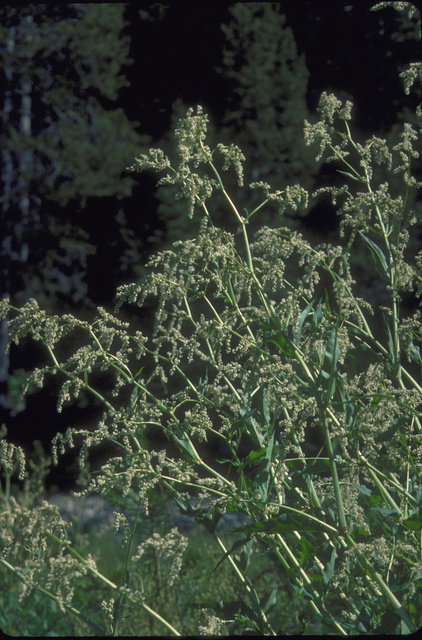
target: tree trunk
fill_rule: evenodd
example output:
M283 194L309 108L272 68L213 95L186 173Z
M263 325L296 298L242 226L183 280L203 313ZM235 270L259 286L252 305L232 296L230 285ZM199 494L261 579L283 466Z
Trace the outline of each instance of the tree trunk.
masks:
M6 213L10 205L12 195L13 173L13 161L10 146L4 144L1 153L1 175L3 198L1 209L2 226L4 235L0 243L1 275L1 288L0 295L3 299L10 292L10 261L12 246L12 236L6 232ZM9 356L4 350L8 337L8 326L7 321L3 319L0 323L0 408L9 409L8 389L7 385L9 364ZM2 115L3 135L7 135L10 123L10 115L12 111L12 64L3 69L5 84ZM9 59L11 64L14 48L16 29L12 26L9 31L9 37L6 44L6 50L10 57Z
M1 175L3 190L2 212L4 235L1 244L1 296L11 294L11 271L15 262L26 263L29 253L29 246L25 238L34 222L33 216L37 214L31 211L28 177L33 174L33 153L29 145L25 145L14 155L18 157L14 163L13 150L10 145L5 144L1 154L2 162L2 171ZM6 50L10 64L3 69L5 80L2 121L4 136L8 134L10 127L14 124L11 118L13 111L13 95L20 96L20 104L18 128L21 139L29 139L32 133L32 82L24 70L21 78L14 78L12 63L16 36L16 27L12 26L9 29L9 37L6 43ZM0 327L0 406L10 410L7 385L9 365L9 357L4 350L8 335L7 321L2 321ZM23 19L27 24L32 22L32 16L27 16Z

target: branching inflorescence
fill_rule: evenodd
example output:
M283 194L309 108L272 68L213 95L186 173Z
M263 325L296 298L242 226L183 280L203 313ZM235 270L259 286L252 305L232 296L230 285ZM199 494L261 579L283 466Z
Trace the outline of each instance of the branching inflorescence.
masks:
M21 310L2 300L2 317L9 317L9 340L16 343L27 335L43 344L51 362L33 372L26 385L43 385L46 376L59 375L63 378L57 410L86 392L102 405L104 414L96 430L72 429L53 438L54 461L78 441L80 469L85 472L91 447L112 441L122 453L110 459L81 492L102 493L112 500L118 495L134 508L128 534L125 570L120 586L102 575L93 561L72 551L65 534L44 505L30 515L10 495L10 479L22 460L22 451L3 440L0 446L5 483L2 492L2 554L0 562L19 577L25 576L23 598L32 587L54 594L59 605L86 619L74 606L72 582L88 574L112 592L102 606L111 631L115 633L123 601L130 607L140 607L173 634L179 632L146 602L143 586L126 580L131 564L139 563L150 546L169 559L171 585L181 576L186 540L174 530L164 540L156 534L135 549L131 547L140 511L147 514L158 484L186 512L207 525L243 590L246 604L233 620L243 620L244 628L271 635L284 631L277 624L278 587L275 583L271 597L258 592L247 569L261 553L269 553L296 593L305 596L308 604L302 620L319 620L328 631L343 634L384 631L387 618L397 632L410 632L421 626L422 586L422 467L420 314L402 317L402 293L422 291L421 255L409 259L410 235L419 215L409 207L411 192L422 185L412 174L412 162L419 157L416 128L405 122L400 143L391 148L375 135L363 144L353 141L352 104L325 93L321 96L318 123L305 122L305 142L319 145L318 156L342 165L343 186L327 187L341 219L342 244L312 246L299 233L282 227L261 229L253 240L248 235L248 220L265 204L241 213L224 188L223 172L233 167L242 186L242 152L234 146L207 147L207 117L200 107L190 110L176 129L178 164L174 166L161 150L154 149L136 159L133 170L165 172L159 184L177 185L189 216L203 214L196 239L180 242L151 259L148 274L139 282L119 287L115 314L125 305L156 305L153 333L149 338L101 308L94 324L84 323L69 315L48 317L32 299ZM355 256L363 251L386 288L382 306L360 297L353 273ZM308 195L299 185L272 194L269 184L255 183L252 188L264 190L264 201L276 200L282 212L307 203ZM237 540L229 550L214 525L228 511L243 515L246 523L237 529ZM236 235L213 225L212 203L215 191L222 195L228 212L239 226ZM203 458L204 443L211 439L220 443L227 466ZM61 358L60 341L73 332L80 347L68 358ZM106 392L94 386L93 373L107 370L115 386ZM155 449L146 434L163 432L174 448ZM224 608L209 614L218 629L233 624ZM402 195L390 194L389 174L402 176ZM33 544L15 528L22 520L32 522Z

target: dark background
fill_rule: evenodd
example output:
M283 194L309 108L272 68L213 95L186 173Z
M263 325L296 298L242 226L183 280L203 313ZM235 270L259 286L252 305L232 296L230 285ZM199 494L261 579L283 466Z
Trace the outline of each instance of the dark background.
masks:
M20 305L33 296L54 313L69 311L80 317L92 318L98 304L112 310L116 287L140 276L149 255L182 237L184 227L162 213L155 192L156 176L129 174L125 169L138 151L154 146L167 145L174 122L175 103L190 106L201 104L209 114L214 130L228 136L227 111L233 108L233 79L225 76L222 52L227 43L221 25L230 24L232 3L193 2L141 3L125 3L121 33L115 36L127 45L130 65L123 54L119 67L127 85L104 91L106 79L83 89L83 64L75 77L74 88L65 88L79 98L75 110L84 124L89 112L82 107L94 99L103 112L121 110L121 127L105 120L115 147L115 187L111 178L108 187L86 184L84 193L72 193L72 178L60 178L71 194L55 200L55 188L42 192L42 178L25 178L32 208L24 217L21 196L3 200L2 219L4 237L11 232L17 245L13 259L3 246L2 290ZM312 117L323 90L354 101L353 127L358 139L374 134L383 137L390 133L396 120L415 108L418 97L405 95L399 74L409 62L419 59L419 45L394 9L370 12L373 2L290 0L275 4L277 13L285 15L285 28L291 28L299 57L303 54L308 74L304 106ZM20 404L11 395L11 387L19 382L18 372L43 363L42 347L27 343L11 349L8 381L3 374L2 407L10 441L27 447L37 438L47 447L53 434L71 425L95 425L98 414L91 406L69 408L59 415L55 412L55 381ZM3 121L2 141L13 150L15 173L13 179L18 184L19 158L23 148L21 139L17 143L10 129L19 130L19 112L23 73L19 72L20 59L6 50L11 28L20 29L25 16L33 16L38 29L48 22L53 44L56 26L66 19L76 29L87 27L73 22L72 4L11 5L2 9L2 48L4 59L16 65L8 76L5 70L0 94L5 105L11 94L16 104L16 120ZM295 224L312 240L331 239L338 223L334 209L325 202L313 203ZM45 53L41 43L36 49L40 62L55 79L70 73L65 58ZM49 104L32 99L32 134L45 132ZM50 482L64 487L71 481L73 464L70 460L51 476ZM333 173L315 164L311 186L316 187L332 179ZM83 153L89 153L82 143L73 150L75 165L90 166ZM68 234L69 240L61 253L56 249L59 240ZM151 319L146 312L142 321L146 327ZM70 112L65 98L61 110ZM56 106L49 118L58 118ZM96 52L92 52L89 64L93 65ZM71 36L65 46L72 50ZM242 117L236 124L242 130ZM110 77L114 73L109 59Z

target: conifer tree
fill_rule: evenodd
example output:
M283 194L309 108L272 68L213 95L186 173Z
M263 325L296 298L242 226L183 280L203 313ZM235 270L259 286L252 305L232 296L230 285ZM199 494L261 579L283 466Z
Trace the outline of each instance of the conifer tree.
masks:
M2 10L2 26L0 32L0 58L2 73L0 100L2 104L2 136L1 203L3 234L1 249L3 286L9 293L25 295L26 289L36 287L49 298L59 287L77 300L86 294L83 284L83 263L94 248L77 222L87 197L122 196L130 194L132 182L129 178L121 178L122 171L140 144L140 138L122 110L113 108L119 92L126 82L121 70L128 62L129 41L122 33L124 26L123 5L113 4L53 4L10 5ZM62 208L69 205L66 219Z
M307 189L311 184L311 172L316 170L315 162L302 140L303 122L307 116L306 95L308 72L304 56L298 53L293 33L287 25L279 3L255 3L236 3L230 9L232 19L230 23L222 26L226 39L221 71L230 83L229 107L226 113L225 124L231 135L247 157L252 159L249 168L249 179L269 181L274 187L281 188L298 180Z
M83 225L83 211L87 198L129 196L133 183L131 178L122 176L122 172L146 138L141 138L122 110L114 107L119 91L127 82L122 72L129 63L129 39L124 33L124 4L57 3L49 4L8 5L1 10L0 31L0 81L1 126L0 213L1 219L0 258L1 299L5 293L20 303L35 294L48 309L56 310L57 306L80 304L86 300L87 290L85 279L87 259L96 249ZM8 364L3 355L0 364L0 383L6 380ZM3 323L0 333L0 344L6 339L7 328ZM92 212L99 225L102 211Z

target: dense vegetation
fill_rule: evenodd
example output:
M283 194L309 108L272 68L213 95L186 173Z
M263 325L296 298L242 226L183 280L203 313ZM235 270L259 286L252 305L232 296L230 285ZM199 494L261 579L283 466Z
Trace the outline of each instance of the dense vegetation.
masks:
M418 304L422 291L422 254L415 242L420 232L419 173L420 104L414 113L404 110L387 137L355 131L353 103L324 90L314 116L306 113L304 60L297 57L292 33L286 30L283 46L265 48L274 36L271 21L283 32L285 22L276 5L232 5L233 22L223 30L230 44L224 56L226 74L245 97L228 111L220 134L201 106L190 108L175 122L173 139L137 155L131 171L161 173L157 191L164 220L173 212L181 238L153 255L137 280L120 284L114 312L99 306L94 318L44 307L45 296L8 295L0 303L7 347L36 344L37 362L12 377L15 408L39 387L56 393L58 414L72 406L78 424L52 437L50 459L38 445L29 458L2 427L1 542L0 572L4 589L1 624L10 634L61 635L69 626L75 635L216 634L239 633L408 633L420 627L422 605L421 434L421 334ZM63 124L79 107L53 110L54 92L36 138L22 153L22 139L29 142L28 109L37 95L31 66L17 65L19 126L5 152L4 191L22 220L32 220L31 198L37 204L25 167L38 166L38 154L48 157L47 167L65 166L52 142L63 139L73 149ZM72 45L72 25L115 27L109 46L89 58L94 78L122 27L120 5L110 5L110 16L94 14L96 5L69 5L68 15L16 14L2 37L9 55L22 40L49 69L49 38L43 47L33 34L63 34L63 46L77 70L86 67L87 46ZM77 452L79 496L71 499L69 529L62 504L46 501L45 482L49 469L70 452ZM298 231L298 223L309 209L311 198L328 198L339 220L338 233L317 244ZM271 77L280 69L297 102L272 113L266 85L257 91L257 55ZM275 147L284 144L283 158L292 152L291 174L273 186ZM69 104L92 106L108 123L116 112L103 112L81 80L82 97L69 90ZM413 62L400 72L406 95L419 86L422 65ZM416 10L407 3L393 3L407 26L421 23ZM103 188L100 172L93 182L81 174L77 198ZM89 499L104 507L101 523L84 524ZM317 157L315 167L331 167L322 183L310 175L310 151ZM70 201L74 183L63 175L54 190ZM263 40L250 60L242 49L243 37L256 41ZM245 150L233 142L238 135L246 144L256 133L256 141ZM191 518L191 530L183 530L180 514ZM303 143L297 137L298 119L304 119ZM116 76L128 53L123 50L114 70ZM94 409L90 424L83 419L86 406ZM49 171L36 182L49 189ZM23 235L15 259L23 261ZM128 137L136 143L136 135L127 123ZM72 134L85 126L76 118ZM177 102L174 115L182 112L184 102ZM276 66L277 55L291 64ZM12 234L2 250L12 250ZM145 311L153 320L145 328Z

